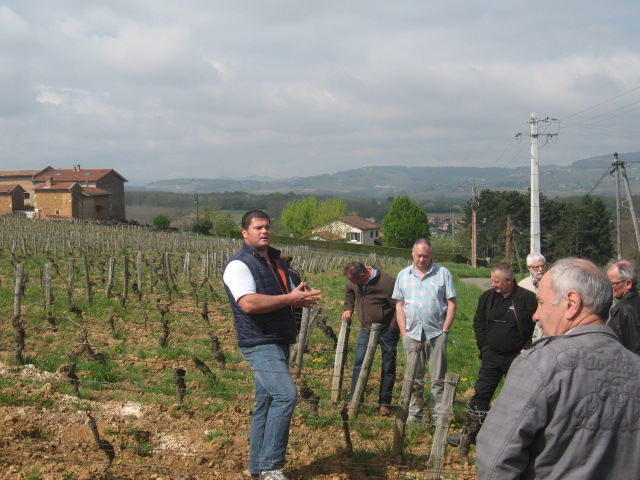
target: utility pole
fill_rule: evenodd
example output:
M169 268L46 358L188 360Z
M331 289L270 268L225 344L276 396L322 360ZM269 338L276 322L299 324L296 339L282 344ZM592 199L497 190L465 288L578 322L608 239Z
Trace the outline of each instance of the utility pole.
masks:
M541 253L540 226L539 184L539 169L538 148L539 126L540 122L549 123L554 122L558 120L549 117L539 120L536 112L531 114L531 130L529 134L531 138L531 180L530 193L531 197L530 206L530 253ZM547 142L551 137L559 135L556 133L544 133ZM517 133L516 138L522 135L528 133Z
M620 187L620 174L618 166L623 162L619 162L617 153L614 153L614 161L612 165L616 173L616 235L617 257L619 260L622 256L621 231L621 210Z
M511 255L513 248L513 228L510 216L507 219L506 235L505 248L505 259L507 263L511 264Z
M619 161L617 153L614 153L614 161L612 165L615 170L618 178L620 170L622 171L622 175L625 186L627 197L629 204L634 230L639 251L640 251L640 233L636 213L626 172L625 162ZM620 220L618 216L618 256L620 259L621 253L620 224ZM616 198L619 199L619 192ZM619 189L619 180L617 183Z
M196 206L196 225L200 226L199 225L199 204L198 193L195 193L194 196L194 202Z
M477 229L476 214L476 210L479 204L478 198L475 185L472 188L472 193L470 198L470 202L472 210L472 245L471 249L472 261L472 268L477 268Z

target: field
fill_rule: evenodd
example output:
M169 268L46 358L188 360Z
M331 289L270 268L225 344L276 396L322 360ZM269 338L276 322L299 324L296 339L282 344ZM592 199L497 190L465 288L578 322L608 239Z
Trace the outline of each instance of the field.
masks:
M239 241L153 232L130 227L108 227L0 218L0 310L3 316L0 355L0 415L1 441L0 474L5 479L229 479L244 479L250 415L253 401L253 379L236 346L232 317L220 279L222 265L239 247ZM339 405L330 401L335 346L332 339L318 328L313 331L303 363L301 378L319 399L317 416L311 403L303 400L294 413L286 470L293 479L365 479L426 478L433 426L426 424L408 424L402 458L390 455L395 420L375 415L379 365L376 361L359 417L349 424L354 453L347 453ZM320 319L337 334L341 323L344 281L340 268L353 259L375 264L394 275L406 264L397 259L328 255L287 246L285 253L294 257L294 267L303 273L311 285L324 291ZM456 423L463 419L467 389L472 388L478 365L471 321L480 290L460 282L460 277L489 276L486 269L474 270L466 266L448 265L457 281L459 311L450 336L449 370L462 376L455 407ZM474 468L457 460L449 451L441 478L475 479ZM400 393L405 361L400 353L396 396Z

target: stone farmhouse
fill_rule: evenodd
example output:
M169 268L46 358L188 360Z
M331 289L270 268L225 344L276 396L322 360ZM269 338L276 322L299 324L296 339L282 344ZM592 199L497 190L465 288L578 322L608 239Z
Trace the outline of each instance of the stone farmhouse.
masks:
M338 217L326 224L315 229L309 238L314 240L337 241L344 241L366 245L372 245L380 243L380 233L381 225L376 223L371 220L354 215L347 215Z
M79 164L70 169L55 169L49 166L42 170L22 170L0 171L0 214L4 214L25 211L30 216L41 218L75 218L85 220L98 220L111 218L121 220L126 220L124 192L124 184L127 180L112 169L82 169ZM15 195L16 186L22 189L23 195L22 205L5 201L5 196L9 196L9 190Z
M19 184L7 185L0 185L0 212L10 212L22 210L24 209L25 195L25 191Z

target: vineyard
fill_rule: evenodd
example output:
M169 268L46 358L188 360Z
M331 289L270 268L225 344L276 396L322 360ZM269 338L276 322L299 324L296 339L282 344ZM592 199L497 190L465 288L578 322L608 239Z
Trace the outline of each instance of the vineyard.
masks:
M250 415L253 403L253 376L237 349L231 312L220 280L224 263L240 248L240 241L171 233L152 232L138 227L62 223L0 217L0 307L3 319L0 353L0 445L0 476L7 479L123 479L243 479L245 475ZM342 267L352 259L374 264L394 275L408 263L401 259L314 252L305 247L282 247L283 253L294 257L293 265L313 287L323 290L322 310L317 311L298 379L301 401L293 417L286 472L293 479L360 479L431 478L426 468L434 426L427 424L407 425L403 456L391 455L394 419L376 416L379 363L375 363L362 408L348 428L352 449L348 452L340 402L331 402L334 357L343 299ZM470 382L478 364L466 362L473 345L470 321L463 312L456 321L460 353L449 366ZM475 479L474 468L448 454L441 478ZM404 360L402 353L398 355L398 393L402 383ZM348 388L353 351L349 355L343 388ZM463 416L464 406L460 403L457 418ZM455 282L460 294L465 287ZM469 296L477 300L475 288Z

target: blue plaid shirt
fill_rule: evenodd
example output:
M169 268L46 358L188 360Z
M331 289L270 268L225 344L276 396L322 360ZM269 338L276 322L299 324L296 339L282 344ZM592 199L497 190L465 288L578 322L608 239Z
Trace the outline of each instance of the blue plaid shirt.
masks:
M446 316L447 300L457 297L452 276L449 270L433 262L431 268L421 279L413 264L402 270L397 277L392 298L404 302L403 308L406 318L406 324L407 334L416 341L421 341L423 331L427 339L437 337L443 333L442 329Z

